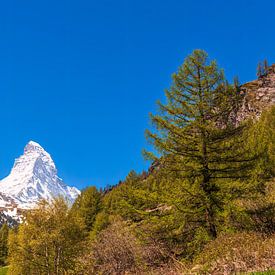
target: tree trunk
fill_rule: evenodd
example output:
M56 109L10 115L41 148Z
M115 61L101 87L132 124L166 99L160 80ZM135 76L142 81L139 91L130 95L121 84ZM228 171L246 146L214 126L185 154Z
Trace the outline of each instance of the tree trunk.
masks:
M206 219L208 226L209 236L210 234L211 238L215 239L217 236L217 231L216 226L214 222L214 215L211 205L210 207L206 209Z

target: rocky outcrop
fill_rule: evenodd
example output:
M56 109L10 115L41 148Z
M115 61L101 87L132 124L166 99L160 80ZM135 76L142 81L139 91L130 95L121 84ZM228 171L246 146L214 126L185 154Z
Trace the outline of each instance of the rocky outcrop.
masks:
M270 106L275 104L275 63L269 67L266 74L261 76L256 80L246 83L241 86L241 95L243 95L243 100L241 105L237 112L236 119L236 124L238 124L242 121L248 118L257 118L261 115L262 111Z

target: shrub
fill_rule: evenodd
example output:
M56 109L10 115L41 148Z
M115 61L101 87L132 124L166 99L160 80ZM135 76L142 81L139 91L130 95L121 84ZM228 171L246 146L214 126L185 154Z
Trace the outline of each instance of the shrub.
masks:
M142 262L142 247L135 236L123 220L116 220L108 227L98 234L98 236L88 249L90 252L86 256L81 259L82 265L84 268L84 274L123 274L126 272L134 273L141 270Z
M111 217L110 225L101 231L91 243L87 245L87 252L85 256L80 258L80 264L83 268L78 272L81 274L172 274L183 274L178 271L182 269L181 264L169 254L169 250L165 246L154 239L137 234L136 229L118 217Z
M247 233L229 233L220 235L217 239L209 243L195 261L200 267L200 273L223 274L229 274L243 272L263 271L275 268L275 235L273 235L268 238L264 238L262 235L254 233Z

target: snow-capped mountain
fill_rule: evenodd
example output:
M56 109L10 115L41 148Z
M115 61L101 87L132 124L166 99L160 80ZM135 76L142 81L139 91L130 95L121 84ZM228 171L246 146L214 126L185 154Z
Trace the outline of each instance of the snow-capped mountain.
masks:
M4 203L12 204L16 204L18 208L25 209L31 208L35 206L37 202L41 199L51 200L55 197L60 196L64 197L71 204L81 192L76 188L67 186L57 174L57 170L51 157L39 144L31 140L24 148L24 154L17 159L16 159L13 167L10 173L7 177L0 181L0 208ZM2 199L6 197L9 200Z

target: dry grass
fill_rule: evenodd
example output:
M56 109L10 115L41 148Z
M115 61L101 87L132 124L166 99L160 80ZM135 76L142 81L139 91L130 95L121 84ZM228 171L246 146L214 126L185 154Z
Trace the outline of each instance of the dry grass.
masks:
M207 245L196 261L198 265L200 274L231 274L245 272L265 271L275 268L275 235L270 236L269 238L265 238L259 234L253 233L237 233L233 234L224 234L218 237L218 238Z

